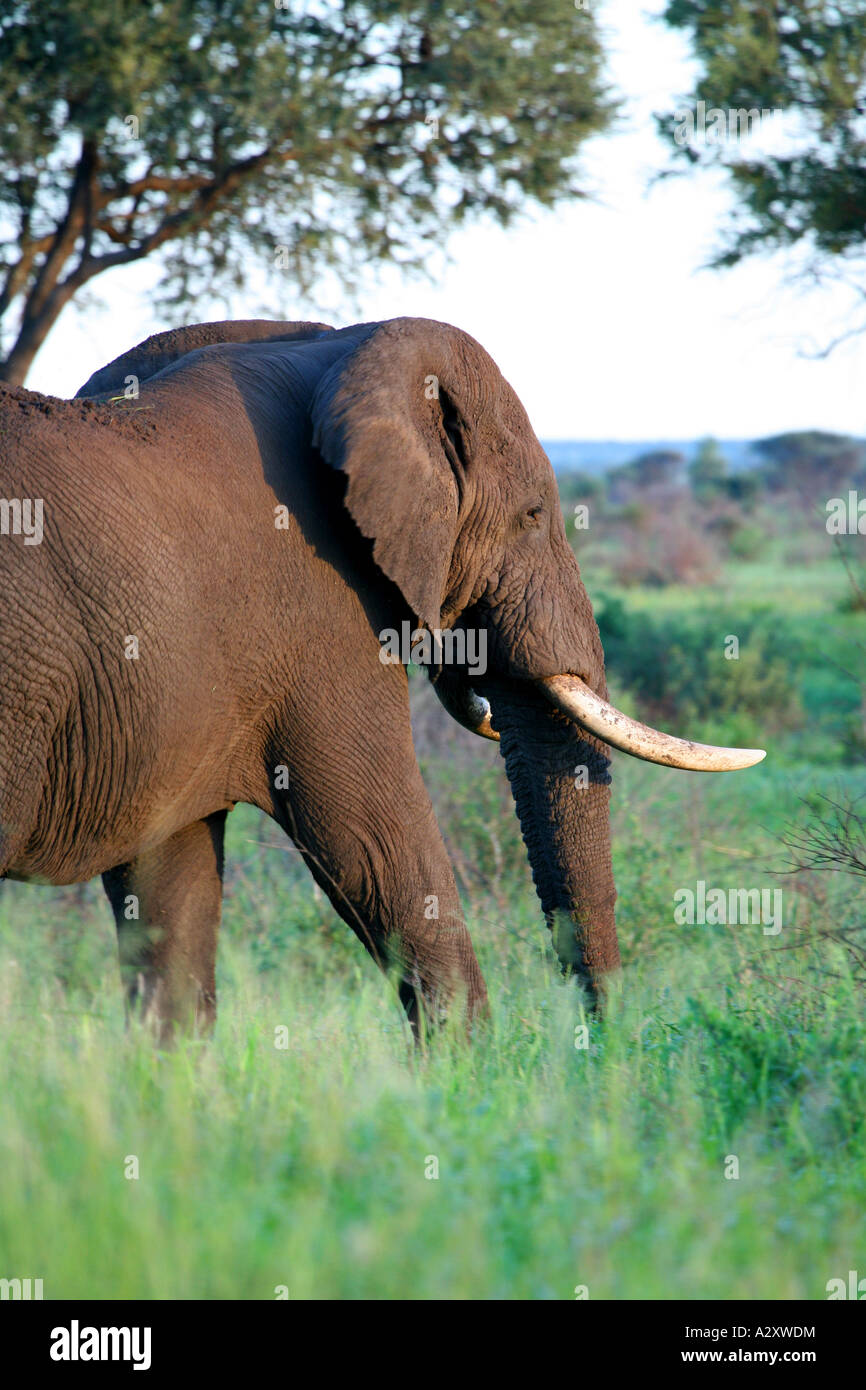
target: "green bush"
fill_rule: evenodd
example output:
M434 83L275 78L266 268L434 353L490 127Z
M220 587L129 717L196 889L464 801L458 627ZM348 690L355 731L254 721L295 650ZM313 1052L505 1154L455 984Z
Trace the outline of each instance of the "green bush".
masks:
M752 525L744 525L734 529L728 541L730 553L735 558L743 560L752 560L759 557L766 545L766 535L762 528Z
M716 736L755 737L771 720L774 729L800 727L803 717L799 691L798 669L804 658L803 637L776 612L758 611L733 617L723 607L689 615L680 613L657 616L628 609L619 596L608 596L601 601L597 617L611 677L635 695L647 717L659 722L674 720L692 730L706 725ZM725 655L733 648L729 638L736 637L739 647L736 658Z

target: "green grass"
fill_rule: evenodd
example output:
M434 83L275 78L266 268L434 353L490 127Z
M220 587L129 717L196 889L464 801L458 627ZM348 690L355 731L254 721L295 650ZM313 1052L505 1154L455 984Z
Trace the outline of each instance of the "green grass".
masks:
M389 987L320 898L268 822L243 809L230 821L230 876L220 968L221 1012L215 1039L159 1054L138 1030L124 1031L106 910L93 888L66 910L70 892L6 885L0 903L3 1015L0 1049L0 1246L4 1277L42 1277L47 1298L273 1298L281 1285L295 1298L572 1298L579 1284L594 1298L823 1298L826 1281L864 1264L866 1061L862 1040L863 995L840 951L786 948L792 934L766 939L759 928L676 927L671 914L672 890L699 877L722 883L735 855L768 853L786 807L786 775L769 772L747 792L744 779L684 779L635 765L620 769L616 822L621 931L627 964L621 993L604 1022L590 1022L589 1049L575 1048L575 1028L584 1021L578 993L556 977L524 866L505 841L487 887L469 889L472 928L493 1001L493 1024L471 1049L447 1032L422 1056L413 1055ZM495 804L502 774L484 758L463 775L480 804ZM753 840L743 834L742 814L751 798ZM138 1179L124 1176L129 1155L138 1158ZM275 1047L276 1028L288 1028L288 1047ZM466 806L452 780L451 805ZM724 1177L732 1155L740 1177ZM439 1178L424 1176L434 1157Z

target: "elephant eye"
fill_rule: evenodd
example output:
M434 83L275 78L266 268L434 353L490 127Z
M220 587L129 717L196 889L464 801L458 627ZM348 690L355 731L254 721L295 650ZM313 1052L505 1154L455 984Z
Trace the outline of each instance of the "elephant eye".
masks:
M537 525L544 511L543 504L537 504L527 508L525 515L526 519L533 525Z

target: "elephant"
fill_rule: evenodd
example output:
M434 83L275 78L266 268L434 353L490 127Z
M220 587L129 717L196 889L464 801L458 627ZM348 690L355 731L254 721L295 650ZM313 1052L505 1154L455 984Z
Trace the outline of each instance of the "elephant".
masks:
M261 808L291 837L316 881L379 965L390 972L416 1036L453 1010L471 1027L489 1012L485 985L463 917L455 879L412 746L406 661L385 651L383 633L409 633L437 694L453 718L500 745L536 888L562 967L597 1001L619 966L609 825L610 746L651 761L694 770L729 770L754 764L764 751L712 748L649 729L609 704L599 630L564 525L553 470L513 389L478 342L454 326L424 318L401 317L339 328L317 323L246 321L204 324L156 334L94 374L71 401L3 385L0 395L3 624L0 634L0 877L62 886L100 876L116 919L121 976L129 1010L146 1018L161 1041L214 1024L226 815L240 801ZM485 650L471 670L459 640L474 634Z

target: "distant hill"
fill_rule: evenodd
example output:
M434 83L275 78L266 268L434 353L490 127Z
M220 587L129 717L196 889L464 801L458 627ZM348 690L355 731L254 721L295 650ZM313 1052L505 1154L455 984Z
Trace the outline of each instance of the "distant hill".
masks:
M615 441L555 440L541 441L556 471L579 470L591 473L603 473L611 468L630 461L645 453L658 450L675 450L681 452L689 462L697 450L699 440L655 440L640 441ZM719 439L718 444L728 460L732 471L751 467L760 461L749 440Z

